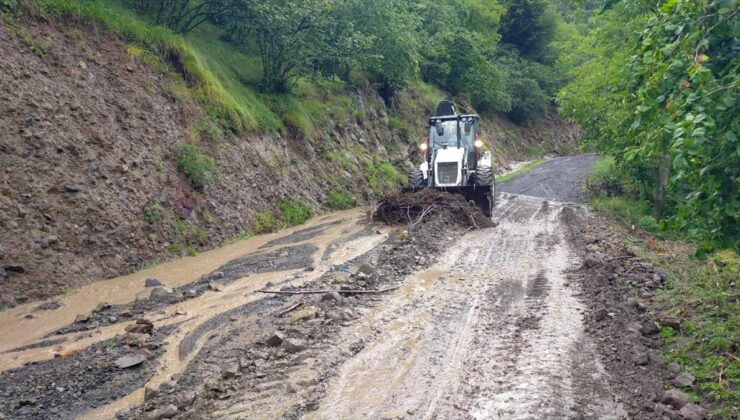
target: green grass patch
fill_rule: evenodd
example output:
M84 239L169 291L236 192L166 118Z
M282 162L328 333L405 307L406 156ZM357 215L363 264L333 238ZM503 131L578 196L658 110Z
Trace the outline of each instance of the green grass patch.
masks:
M303 203L293 200L283 199L280 204L280 208L284 219L289 225L293 226L302 224L311 217L311 209Z
M283 221L282 221L272 213L268 211L264 211L255 214L253 218L252 225L252 230L254 234L259 234L270 233L275 232L281 229L285 226Z
M210 185L214 184L217 179L217 167L214 158L204 153L195 145L188 143L178 143L176 150L176 155L178 163L178 168L184 172L193 186L197 189L201 190Z
M536 167L540 165L546 161L546 159L539 159L515 171L506 174L496 178L497 183L502 183L507 181L517 176L521 175L530 171Z
M330 209L335 210L343 210L352 208L356 206L356 198L352 194L347 191L343 190L333 189L327 194L328 198L327 205Z
M666 327L661 329L660 336L667 349L666 358L679 364L696 378L695 388L684 390L709 407L710 418L725 419L735 419L740 417L740 363L737 357L738 338L740 334L740 302L738 302L737 281L740 277L740 259L735 251L723 250L711 255L704 261L670 252L662 249L658 252L642 248L637 252L652 264L663 269L669 277L664 289L656 295L656 305L666 315L678 318L682 323L679 331Z
M157 203L153 203L145 207L143 212L144 214L144 219L148 224L153 224L161 220L165 212L165 210L161 204Z
M407 184L407 178L401 174L399 170L391 164L387 163L383 163L376 166L369 166L368 171L367 180L370 187L376 195L376 196L381 197L391 194Z

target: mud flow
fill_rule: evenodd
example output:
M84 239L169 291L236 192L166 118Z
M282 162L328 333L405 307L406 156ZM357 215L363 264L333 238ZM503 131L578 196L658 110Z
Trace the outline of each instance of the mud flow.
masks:
M112 418L120 408L139 403L143 398L143 386L157 387L181 371L202 343L218 326L219 317L229 320L239 309L268 296L254 291L268 287L296 287L373 248L387 238L389 229L382 226L368 226L361 210L335 213L281 233L257 237L189 258L169 262L141 272L96 283L47 302L28 304L0 313L0 390L0 413L13 418L79 417L86 418ZM132 353L145 355L144 367L116 368L116 359ZM123 340L141 340L130 347L138 352L126 351ZM155 279L160 286L147 287L147 279ZM34 383L39 377L48 378L48 383ZM93 396L85 387L99 387ZM151 324L137 324L137 320L144 320Z

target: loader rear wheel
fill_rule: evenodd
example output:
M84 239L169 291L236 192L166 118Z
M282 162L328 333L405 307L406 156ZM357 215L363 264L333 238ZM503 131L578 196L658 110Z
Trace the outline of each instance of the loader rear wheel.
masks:
M410 172L408 177L409 183L409 187L413 189L418 189L422 188L424 183L423 173L420 169L415 169Z

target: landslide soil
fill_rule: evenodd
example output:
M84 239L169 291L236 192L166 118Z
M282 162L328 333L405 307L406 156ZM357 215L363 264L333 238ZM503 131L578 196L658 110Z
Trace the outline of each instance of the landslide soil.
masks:
M173 289L165 294L172 302L146 296L145 275L114 280L143 291L111 305L97 305L103 298L86 302L94 311L76 319L66 308L73 304L74 295L61 300L63 307L36 311L32 304L1 314L3 325L31 325L38 320L51 325L28 336L17 335L1 349L0 412L9 418L114 418L491 418L514 419L551 418L681 418L677 408L661 404L666 383L678 374L662 363L654 315L647 308L665 277L629 252L605 222L577 204L504 192L494 213L495 227L470 230L470 223L432 212L406 229L393 230L367 222L357 211L313 220L309 225L269 237L254 238L235 249L203 258L203 274L176 281L163 277ZM123 369L114 366L119 357L131 354L147 356L140 366ZM134 332L135 318L153 322L152 331ZM589 165L581 161L582 172L569 174L574 183L580 181ZM64 318L54 325L55 311Z

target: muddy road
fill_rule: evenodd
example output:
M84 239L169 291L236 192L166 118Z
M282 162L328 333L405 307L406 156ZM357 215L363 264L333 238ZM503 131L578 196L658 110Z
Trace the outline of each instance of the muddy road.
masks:
M625 305L632 293L649 293L658 285L644 280L656 278L647 266L622 267L628 259L609 257L625 253L587 210L575 203L583 179L596 157L586 155L552 160L502 186L503 193L493 216L499 226L478 230L461 229L453 223L421 223L408 231L368 222L361 210L342 212L319 218L304 226L240 242L200 256L164 264L147 271L99 283L51 301L22 306L0 314L0 418L220 418L397 419L499 418L503 419L656 418L677 413L685 404L660 403L667 374L639 305Z

